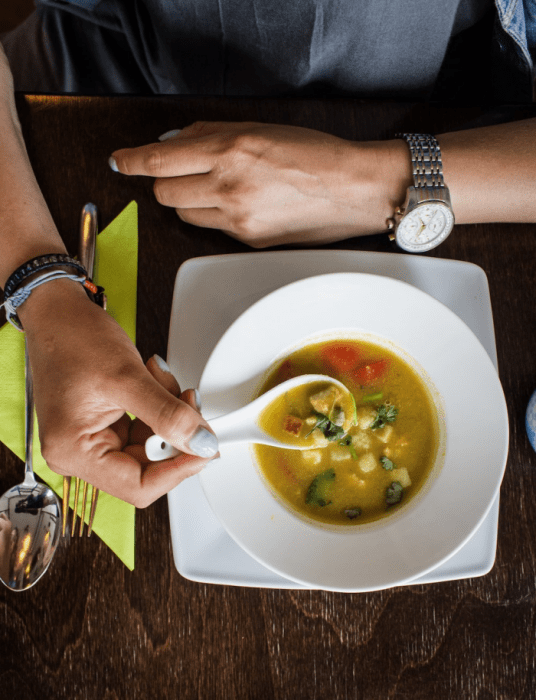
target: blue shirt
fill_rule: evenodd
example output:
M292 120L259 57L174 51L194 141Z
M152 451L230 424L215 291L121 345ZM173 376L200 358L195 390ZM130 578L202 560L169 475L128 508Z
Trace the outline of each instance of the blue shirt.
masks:
M536 44L536 0L361 0L37 0L38 4L70 12L102 27L121 32L152 92L162 94L263 95L338 95L404 99L448 97L453 86L466 82L468 89L461 93L463 100L480 81L485 85L481 93L496 101L531 102ZM475 65L475 43L481 61ZM473 32L479 25L485 29Z

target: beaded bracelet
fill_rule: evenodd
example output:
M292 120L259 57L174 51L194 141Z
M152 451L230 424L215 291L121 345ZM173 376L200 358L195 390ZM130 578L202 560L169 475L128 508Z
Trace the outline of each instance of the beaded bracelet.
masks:
M42 284L62 278L70 279L81 283L94 301L100 304L100 300L105 298L103 288L96 285L88 278L85 268L77 261L68 255L52 255L40 256L25 263L16 270L9 278L5 286L4 301L0 308L4 306L6 310L6 319L19 330L24 331L16 310L30 295L33 290ZM62 267L74 268L75 272L57 269Z
M24 263L13 272L8 279L4 288L4 293L6 298L11 296L16 288L20 286L25 279L37 272L55 266L66 266L74 268L87 277L87 272L80 262L68 255L64 254L49 254L36 257Z

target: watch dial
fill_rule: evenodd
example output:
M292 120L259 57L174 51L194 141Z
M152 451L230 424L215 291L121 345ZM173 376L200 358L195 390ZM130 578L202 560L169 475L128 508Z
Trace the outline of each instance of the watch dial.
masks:
M424 252L437 246L448 236L454 224L454 218L451 210L444 204L437 202L430 202L417 207L403 218L398 227L396 235L397 241L402 248L414 252Z

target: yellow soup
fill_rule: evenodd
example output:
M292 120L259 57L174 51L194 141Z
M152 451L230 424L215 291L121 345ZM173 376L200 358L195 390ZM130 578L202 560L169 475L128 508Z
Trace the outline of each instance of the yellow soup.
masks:
M311 449L301 451L254 445L256 460L270 485L290 506L306 516L329 524L356 525L384 517L412 498L419 490L432 469L438 446L438 426L436 412L426 386L414 370L396 354L371 342L344 339L314 344L296 351L273 370L259 393L261 394L285 380L304 374L325 374L341 381L353 395L356 407L334 391L336 385L304 385L281 397L279 405L267 408L259 422L266 431L288 443L310 441Z

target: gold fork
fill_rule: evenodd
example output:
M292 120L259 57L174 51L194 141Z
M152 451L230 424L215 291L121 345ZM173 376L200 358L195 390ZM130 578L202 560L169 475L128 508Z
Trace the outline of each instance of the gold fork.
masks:
M81 212L80 229L79 256L81 264L87 271L89 277L93 278L96 240L98 231L97 216L97 207L92 204L86 204ZM79 531L79 537L83 534L88 491L88 483L75 476L75 493L71 531L71 536L75 535L79 499L80 487L82 483L82 500ZM67 527L67 517L70 499L71 477L64 476L63 481L63 512L62 535L65 536ZM91 501L87 537L91 535L99 491L91 485ZM102 292L97 301L106 310L106 298Z

